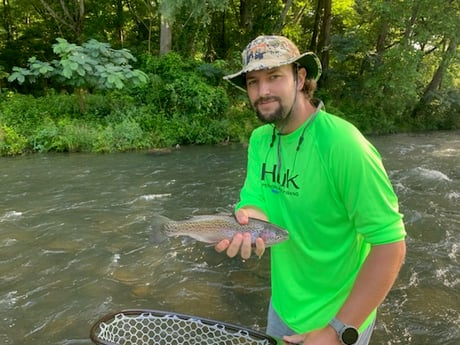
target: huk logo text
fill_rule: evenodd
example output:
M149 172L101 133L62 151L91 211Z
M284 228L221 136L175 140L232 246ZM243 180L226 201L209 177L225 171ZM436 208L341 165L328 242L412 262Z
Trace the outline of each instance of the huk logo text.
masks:
M262 167L261 176L261 180L264 181L278 184L280 186L288 189L292 187L296 189L301 189L295 181L298 176L298 174L291 176L291 172L288 168L282 175L277 168L277 164L273 165L272 169L268 168L266 163L263 163Z

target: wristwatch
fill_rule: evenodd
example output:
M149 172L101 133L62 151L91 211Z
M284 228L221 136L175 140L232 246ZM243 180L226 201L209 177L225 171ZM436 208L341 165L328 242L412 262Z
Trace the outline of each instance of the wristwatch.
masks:
M329 324L336 332L342 344L347 345L351 345L356 344L357 341L359 336L357 329L352 326L344 324L339 320L336 317L329 322Z

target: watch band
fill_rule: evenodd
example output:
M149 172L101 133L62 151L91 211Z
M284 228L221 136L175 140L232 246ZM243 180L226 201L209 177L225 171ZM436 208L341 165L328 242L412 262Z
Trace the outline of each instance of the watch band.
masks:
M334 318L328 323L336 330L336 332L339 334L346 325L339 320L340 319Z
M352 326L342 323L339 319L335 318L333 318L329 323L329 324L336 332L342 344L347 345L351 345L356 344L357 341L359 336L357 329Z

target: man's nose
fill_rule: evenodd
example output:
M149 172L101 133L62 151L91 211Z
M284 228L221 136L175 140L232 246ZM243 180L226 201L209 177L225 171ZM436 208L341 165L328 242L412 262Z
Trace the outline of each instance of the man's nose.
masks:
M259 88L258 93L259 91L259 96L265 96L270 94L270 90L269 83L261 81L260 83L259 81Z

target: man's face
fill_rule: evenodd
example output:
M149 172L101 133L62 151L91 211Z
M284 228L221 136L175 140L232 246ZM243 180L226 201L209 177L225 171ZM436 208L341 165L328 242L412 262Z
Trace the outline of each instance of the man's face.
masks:
M296 91L292 65L284 65L273 69L248 72L246 76L246 84L248 96L253 107L259 119L265 123L278 123L286 117L293 103Z

